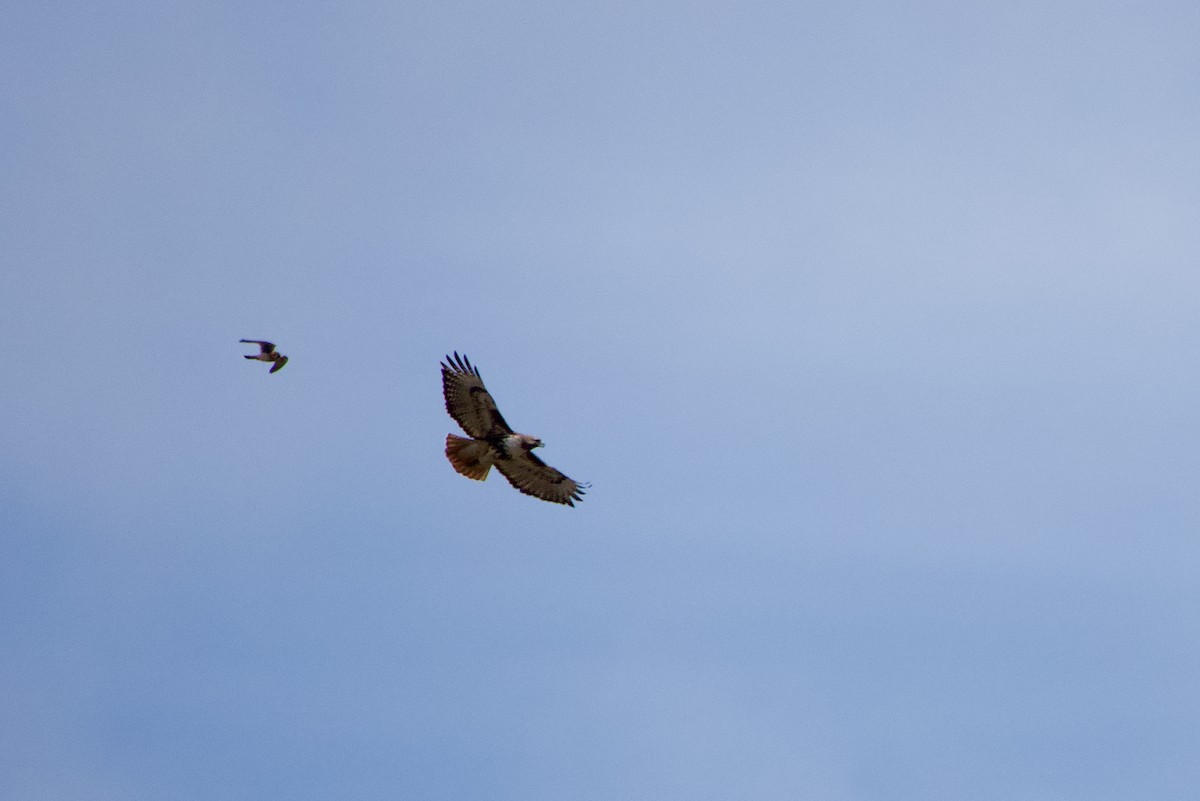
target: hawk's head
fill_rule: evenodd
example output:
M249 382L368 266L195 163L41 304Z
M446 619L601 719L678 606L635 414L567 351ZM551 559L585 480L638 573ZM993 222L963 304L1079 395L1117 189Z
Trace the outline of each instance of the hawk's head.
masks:
M535 448L543 446L543 442L539 438L527 435L514 433L505 437L503 446L506 452L510 454L515 454L522 451L529 451Z

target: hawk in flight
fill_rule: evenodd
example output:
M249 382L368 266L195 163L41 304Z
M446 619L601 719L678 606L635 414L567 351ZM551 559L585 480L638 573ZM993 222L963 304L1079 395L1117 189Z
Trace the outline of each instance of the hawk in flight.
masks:
M281 369L288 362L288 357L281 354L276 351L276 347L272 342L244 339L240 339L242 343L258 344L260 348L260 354L243 355L245 359L256 360L274 363L269 372L274 373Z
M492 397L486 389L477 368L455 352L441 367L445 404L448 412L471 438L447 434L445 453L455 470L466 477L483 481L494 464L516 490L546 501L574 506L589 485L574 481L556 469L547 465L532 453L532 449L543 446L542 441L535 437L514 432L501 415Z

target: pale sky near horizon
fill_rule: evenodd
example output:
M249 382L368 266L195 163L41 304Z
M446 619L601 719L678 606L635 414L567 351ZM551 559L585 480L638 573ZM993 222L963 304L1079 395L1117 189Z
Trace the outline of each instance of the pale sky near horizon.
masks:
M0 777L4 800L329 799L971 801L1191 800L1200 782L1200 586L1197 326L1200 292L1200 8L1185 2L852 3L350 3L11 3L0 15ZM438 361L456 349L477 364L510 424L545 440L544 460L594 487L575 510L523 497L495 475L482 485L457 476L446 462ZM241 338L272 339L291 360L278 374L244 359Z

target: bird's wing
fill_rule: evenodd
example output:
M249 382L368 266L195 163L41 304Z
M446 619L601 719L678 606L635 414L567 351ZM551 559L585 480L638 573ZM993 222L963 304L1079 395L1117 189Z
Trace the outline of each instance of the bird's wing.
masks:
M486 389L477 368L473 367L465 356L460 357L455 351L453 357L447 356L446 362L441 364L444 396L447 411L459 424L468 435L474 438L481 438L512 433L511 429L501 415L492 397Z
M495 462L495 466L506 478L513 487L526 494L551 502L574 506L575 501L581 501L586 489L589 485L574 481L555 468L548 466L532 453L525 452L508 459L500 459Z
M288 361L288 357L280 355L275 361L273 365L269 371L269 373L274 373L281 369Z
M242 339L241 342L255 344L259 345L262 354L269 354L275 351L275 347L274 343L263 341L246 339Z

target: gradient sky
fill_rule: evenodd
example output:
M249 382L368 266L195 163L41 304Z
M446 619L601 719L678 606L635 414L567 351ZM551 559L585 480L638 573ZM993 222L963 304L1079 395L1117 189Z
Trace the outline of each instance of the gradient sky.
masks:
M1200 783L1200 411L1200 10L1194 2L527 2L8 3L0 17L0 795L8 801L227 799L1002 801L1192 800ZM575 510L521 496L495 474L483 485L458 477L446 462L438 360L455 349L472 357L513 427L544 438L546 461L594 487ZM242 359L241 337L273 339L292 360L279 374Z

